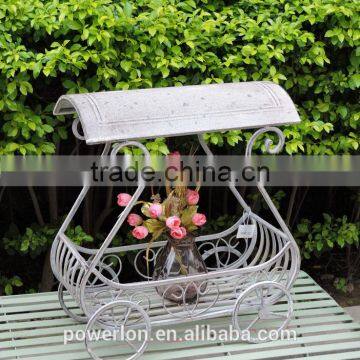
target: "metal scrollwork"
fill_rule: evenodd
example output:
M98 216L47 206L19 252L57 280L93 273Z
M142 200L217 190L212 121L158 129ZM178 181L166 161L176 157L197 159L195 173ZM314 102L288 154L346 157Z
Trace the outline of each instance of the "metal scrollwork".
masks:
M139 291L137 291L128 296L129 300L130 301L139 305L146 311L149 311L151 306L151 301L149 296L147 293Z
M80 123L80 119L77 117L73 120L72 127L72 131L75 137L80 140L83 141L85 140L85 136L80 134L78 128Z
M258 130L252 135L248 142L246 147L245 156L251 156L253 147L256 141L259 136L265 133L271 132L275 133L278 137L278 142L274 148L270 148L273 143L273 142L270 138L266 138L264 144L265 144L266 152L270 154L278 154L282 149L285 143L285 139L284 135L280 129L275 127L266 127Z
M232 295L235 299L239 297L249 286L256 284L257 280L256 281L257 275L255 274L247 274L237 279L233 285L233 291Z
M134 267L136 271L143 279L152 280L151 271L149 275L147 269L149 268L153 268L156 262L157 257L160 252L162 249L161 247L156 249L150 248L149 251L147 260L146 255L147 250L145 249L138 251L134 259Z
M118 255L114 254L105 254L101 259L97 265L96 270L101 274L107 278L107 279L119 283L119 276L122 270L122 260ZM99 277L95 275L89 279L89 286L101 286L101 282L99 285ZM88 260L88 262L91 262L93 258L93 255Z
M219 300L220 294L219 286L217 282L212 280L206 280L200 283L192 281L187 283L175 284L168 286L163 293L163 300L162 298L163 307L169 315L179 319L194 318L209 311L217 302ZM176 300L177 304L166 299L167 293L172 292L172 297ZM195 295L191 301L187 301L186 299L188 292L195 292ZM175 288L178 294L175 295Z
M246 247L244 252L240 252L238 249L239 243L239 239L236 238L235 234L228 239L224 238L220 238L215 241L208 241L204 242L198 246L198 248L202 256L204 261L208 260L213 257L215 258L215 266L207 265L207 269L210 271L229 268L234 267L238 267L242 264L238 263L242 256L247 250L248 242L246 242Z
M122 270L122 262L121 258L117 255L113 254L110 254L103 256L100 263L99 264L99 272L101 273L104 271L108 272L112 277L109 279L116 282L118 282L118 278ZM117 271L116 269L117 266Z
M243 255L247 253L249 247L249 243L248 239L239 239L234 235L227 239L222 237L214 241L208 241L201 243L198 247L200 253L205 263L208 270L211 271L223 269L238 268L246 265L246 259ZM240 241L244 245L244 249L239 250ZM213 257L215 264L210 263Z
M296 243L277 213L260 180L258 186L279 224L281 228L276 227L254 214L234 186L228 185L244 210L243 216L229 228L216 234L204 235L196 238L198 249L206 264L208 274L182 276L179 269L171 274L165 274L164 279L153 280L152 274L165 242L153 245L149 250L145 244L128 245L110 249L112 239L126 218L145 187L145 183L139 179L140 183L131 201L120 215L111 232L99 250L87 249L75 245L63 233L53 247L52 254L52 265L61 284L59 288L59 299L66 313L78 321L88 321L87 330L97 327L117 330L121 326L131 329L144 329L149 335L152 325L168 325L175 321L179 322L214 317L220 314L233 315L233 323L240 331L257 329L254 325L266 320L276 320L275 330L281 330L288 322L292 313L292 302L289 290L298 273L300 257ZM266 152L270 154L279 153L283 148L285 139L280 129L271 126L257 130L247 143L245 154L248 162L258 137L268 132L277 135L278 140L275 145L269 137L264 142ZM132 263L135 270L145 281L131 284L121 284L119 277L123 268L123 261L118 254L124 251L128 253L126 259ZM151 159L148 150L140 143L133 141L125 141L115 146L111 153L115 162L115 155L125 146L135 146L142 150L148 163ZM134 360L142 354L146 347L146 340L135 345L127 337L124 341L130 348L130 359ZM78 315L65 305L64 298L65 288L81 308L86 316ZM77 117L72 124L74 134L79 140L84 140L80 126L80 121ZM240 225L250 225L255 230L249 235L239 232L239 239L235 233ZM86 194L88 188L84 188L72 210L67 225ZM86 342L88 351L93 358L97 359L91 340L87 337ZM286 302L285 311L272 310L270 306ZM201 137L201 144L207 154L213 154ZM103 155L110 151L110 143L106 143ZM250 341L257 342L258 338L254 335ZM245 310L252 310L244 317ZM243 320L251 320L244 325Z

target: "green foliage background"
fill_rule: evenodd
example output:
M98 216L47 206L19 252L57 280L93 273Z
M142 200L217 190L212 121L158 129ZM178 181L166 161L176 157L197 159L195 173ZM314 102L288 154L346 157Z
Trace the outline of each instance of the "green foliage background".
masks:
M359 138L360 110L359 103L360 25L359 2L351 0L185 0L0 0L0 154L67 154L68 135L71 130L71 119L52 117L52 108L58 97L65 93L71 93L195 84L260 80L270 80L280 84L287 90L297 105L302 121L299 125L284 128L287 154L359 154ZM303 220L299 225L299 234L308 257L336 245L358 247L360 197L358 191L345 191L347 196L355 201L354 211L347 221L325 218L324 223L309 224L321 219ZM48 217L29 218L20 229L3 222L0 234L3 238L2 250L12 257L16 252L38 256L46 251L59 222L66 211L63 204ZM250 134L235 131L207 134L207 140L214 145L223 145L230 152ZM164 139L145 142L151 152L165 154L169 152L169 143ZM14 274L0 275L0 288L21 287L22 281ZM44 212L48 206L45 194L31 192L33 205ZM347 210L333 204L329 209L341 217ZM308 215L312 209L303 199L310 194L305 193L300 203L305 205L301 212ZM82 229L77 227L79 241L90 241ZM15 218L20 224L26 216L17 214ZM331 247L328 241L329 236L323 230L331 232ZM339 230L342 235L341 243L337 242ZM9 190L9 199L17 196ZM12 213L6 206L3 211ZM50 200L57 194L51 193Z
M55 144L67 137L68 124L51 116L53 102L63 93L208 83L259 80L272 80L284 86L298 106L303 121L300 125L286 129L287 153L327 154L356 152L359 145L359 122L360 116L357 90L360 85L359 63L360 55L360 20L358 2L350 0L297 0L289 2L284 0L208 1L149 0L129 1L99 0L0 0L0 94L1 128L0 154L14 153L29 154L39 153L50 154L55 152ZM217 134L209 138L213 143L222 143L224 136ZM233 146L237 140L236 135L224 138Z

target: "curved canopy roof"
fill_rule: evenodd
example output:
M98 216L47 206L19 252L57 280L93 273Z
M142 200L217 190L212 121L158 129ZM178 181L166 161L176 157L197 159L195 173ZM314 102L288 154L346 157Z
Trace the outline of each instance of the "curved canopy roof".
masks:
M72 114L77 113L81 122L86 142L92 144L133 139L175 136L225 130L262 127L294 123L301 121L290 97L280 86L270 82L244 82L234 83L144 89L65 95L60 97L54 108L54 115Z

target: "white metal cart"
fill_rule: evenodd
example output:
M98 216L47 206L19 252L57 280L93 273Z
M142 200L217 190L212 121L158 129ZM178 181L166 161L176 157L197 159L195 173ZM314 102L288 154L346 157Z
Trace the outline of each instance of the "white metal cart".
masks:
M147 244L111 247L112 240L144 190L145 184L141 181L130 202L123 210L100 248L95 250L78 246L64 234L90 187L84 187L60 229L52 245L51 262L54 274L59 281L59 300L65 312L77 321L88 323L85 341L88 352L95 359L102 359L108 347L97 345L89 335L89 331L97 327L113 330L123 327L143 330L148 336L135 343L126 338L119 341L119 354L128 359L136 359L146 350L152 327L230 315L229 319L237 330L250 332L249 342L263 341L256 330L264 322L269 321L277 332L286 327L293 313L292 299L289 291L298 275L300 264L299 250L293 237L261 182L257 183L257 187L277 221L276 225L271 224L253 212L233 184L229 184L230 189L244 210L243 215L233 226L219 233L196 238L197 245L205 261L211 257L216 259L208 269L208 273L178 278L153 281L141 265L144 260ZM246 82L239 83L204 85L66 95L59 99L54 110L55 115L78 114L73 126L73 135L89 144L104 144L103 155L115 154L125 146L133 146L141 149L146 159L150 157L148 151L137 139L197 134L201 145L207 155L213 155L201 135L207 132L252 128L258 129L249 140L245 155L250 156L257 137L266 132L274 132L279 139L275 147L268 138L265 143L268 153L278 153L284 145L284 135L274 126L295 123L300 120L292 100L280 86L270 82ZM185 282L190 286L198 285L198 297L192 302L174 303L158 295L154 288L158 286L173 286ZM134 267L144 281L132 283L120 283L118 277L123 268L119 252L134 251ZM239 226L246 222L256 226L250 239L237 239L236 232ZM66 304L64 298L65 289L84 312L84 316L75 315ZM165 243L156 242L151 245L151 261L155 262L157 253ZM117 269L111 267L107 259L117 257ZM80 135L78 128L80 124L84 135ZM207 284L205 292L203 285Z

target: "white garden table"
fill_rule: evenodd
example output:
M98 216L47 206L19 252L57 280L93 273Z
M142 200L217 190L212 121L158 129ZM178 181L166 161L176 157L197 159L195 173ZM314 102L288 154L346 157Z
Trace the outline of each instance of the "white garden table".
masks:
M151 343L142 359L156 360L195 359L263 360L288 359L331 360L341 360L360 359L360 324L356 322L311 278L305 272L301 272L291 291L294 299L294 318L290 324L290 329L295 329L297 334L297 341L277 341L259 344L210 342ZM64 346L63 333L67 330L84 330L86 325L77 323L66 315L59 305L57 293L45 293L0 297L0 359L53 360L84 360L90 358L82 342L74 341ZM70 296L66 295L68 305L74 313L81 314L80 310ZM211 324L214 328L223 326L227 323L227 319L221 318L206 322ZM119 356L114 359L123 358Z

